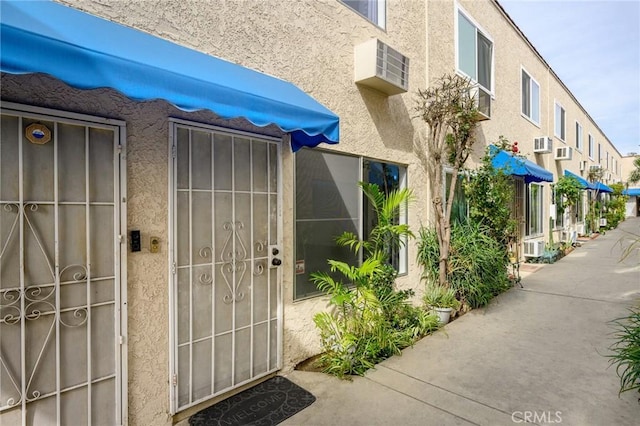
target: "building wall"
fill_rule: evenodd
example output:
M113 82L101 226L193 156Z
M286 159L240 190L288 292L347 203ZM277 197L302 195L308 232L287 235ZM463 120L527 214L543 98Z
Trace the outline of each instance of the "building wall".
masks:
M638 159L638 155L629 155L622 157L621 164L621 174L623 182L627 182L631 173L635 169L634 162L637 157ZM640 182L634 185L629 185L632 187L640 187Z
M413 151L414 138L419 137L421 124L412 119L413 93L389 97L369 88L357 86L353 81L353 48L357 44L376 36L411 59L410 91L425 87L424 4L413 1L398 1L388 8L386 31L375 26L338 1L309 1L278 3L284 7L275 7L273 2L116 2L73 1L65 3L77 8L294 83L341 117L341 143L321 148L407 165L409 186L417 196L409 211L409 222L414 230L428 221L428 207L424 173ZM79 91L49 77L2 75L2 99L10 101L125 120L127 124L127 170L128 206L127 229L141 229L143 248L141 253L128 253L128 404L130 424L167 424L171 422L169 414L169 323L167 243L168 239L168 116L237 128L239 124L216 121L214 114L181 112L164 102L134 102L111 90ZM294 154L283 149L284 283L284 370L320 351L319 341L312 319L314 313L326 309L326 299L321 297L293 302L294 180ZM398 280L402 288L421 288L414 244L409 244L409 274ZM159 236L162 243L161 254L150 254L144 245L150 235ZM250 129L263 134L265 129Z
M623 177L620 172L621 155L558 77L497 3L492 0L462 0L458 1L432 1L427 3L428 59L428 76L430 83L443 74L456 72L456 34L455 17L459 6L481 31L493 41L494 59L494 92L491 119L481 122L478 141L474 156L468 164L472 167L476 164L486 145L497 141L501 135L512 142L517 141L520 153L552 173L555 181L568 170L587 179L588 166L600 164L606 171L602 182L607 183L619 182ZM540 86L540 123L534 123L521 113L521 74L523 68ZM554 160L554 153L533 153L534 137L548 136L552 138L554 148L566 146L574 148L571 160ZM554 136L556 101L565 108L565 141ZM549 232L548 220L551 201L551 188L545 184L544 237L548 240ZM576 150L576 120L583 126L583 151ZM595 151L592 160L588 155L588 134L595 137ZM602 146L600 162L597 157L598 142ZM610 164L606 165L606 151L610 157ZM585 171L580 170L582 161L586 162ZM613 158L619 166L614 167Z
M129 420L132 425L157 425L170 423L169 408L169 345L168 226L168 149L169 133L168 116L216 125L220 125L252 131L257 130L243 121L224 121L207 112L187 113L180 111L163 101L135 102L110 89L100 89L85 91L72 88L54 78L40 74L20 75L1 74L1 100L126 121L127 199L127 230L137 229L141 231L142 251L133 253L125 246L127 252L128 364ZM149 239L152 235L159 237L161 244L160 253L152 254L149 250ZM274 134L274 129L266 129L267 133Z
M414 118L413 92L446 73L455 72L454 1L388 0L386 29L382 30L336 0L308 0L293 2L249 1L172 1L61 1L74 7L293 83L341 117L341 144L318 148L404 164L408 169L408 184L417 198L408 212L408 221L414 231L430 220L426 175L414 151L414 143L425 134L423 124ZM168 235L168 116L276 135L278 130L253 128L242 121L224 122L207 112L184 113L163 102L134 102L111 90L79 91L46 76L2 76L2 99L125 120L127 124L128 229L141 229L144 243L150 235L159 236L163 243L160 256L145 251L128 254L129 424L169 424L169 327L167 243ZM524 154L558 176L564 167L578 173L579 154L570 162L555 162L550 154L533 154L533 137L553 134L553 101L559 98L567 110L567 144L574 146L572 126L576 118L583 124L585 149L589 131L604 145L610 143L495 4L489 0L459 2L493 40L495 52L495 95L492 118L482 123L475 154L468 165L475 166L485 146L503 136L518 142ZM311 316L326 307L326 298L318 297L301 301L293 301L294 263L294 154L283 148L284 288L284 371L321 350ZM409 93L388 97L374 90L354 84L353 46L376 37L410 58ZM520 115L520 72L522 65L539 82L541 90L541 123L538 127ZM408 245L408 274L398 279L400 288L422 288L414 243ZM609 150L619 157L613 146Z

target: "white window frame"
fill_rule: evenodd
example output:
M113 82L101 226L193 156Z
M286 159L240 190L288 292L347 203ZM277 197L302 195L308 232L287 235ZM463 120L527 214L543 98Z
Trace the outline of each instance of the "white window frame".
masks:
M602 157L601 153L602 153L601 143L598 143L598 158L597 160L600 165L601 163Z
M454 32L455 58L456 72L465 77L469 78L490 95L491 99L495 99L495 42L488 32L472 18L470 14L464 10L461 6L454 2ZM480 84L479 82L460 69L459 58L459 14L461 14L475 27L476 31L475 47L477 53L477 33L480 32L491 44L491 68L490 66L491 78L490 87L486 87ZM478 74L478 59L476 56L476 78Z
M554 229L563 229L565 225L565 212L560 210L560 204L563 200L557 198L561 198L557 192L555 185L552 188L552 193L553 197L552 200L555 207L555 218L553 222L554 224Z
M370 4L377 4L377 20L372 19L372 17L366 15L352 6L346 2L348 0L338 0L350 9L370 22L379 27L386 30L386 4L387 0L360 0Z
M540 115L541 110L540 99L540 85L536 79L522 66L520 70L521 92L521 115L529 121L536 125L536 126L540 127ZM523 74L526 74L529 79L529 85L528 90L529 100L528 104L529 110L529 115L527 115L525 111L522 110L524 105L525 97L523 82ZM537 105L533 105L533 92L534 84L537 88L538 96L538 100ZM536 121L533 116L534 107L537 111L538 120Z
M583 129L581 124L577 121L575 122L576 126L576 149L580 152L584 151L583 150Z
M554 136L560 140L560 141L565 142L566 138L566 110L560 102L556 101L554 103ZM560 131L560 135L558 132L558 126L560 124L561 128ZM560 110L560 117L558 117L558 107ZM560 121L560 123L557 122Z
M544 229L544 186L540 184L531 183L527 185L526 192L526 208L525 212L526 216L526 227L525 231L527 237L538 237L543 235ZM538 209L535 213L531 211L532 199L531 189L534 185L539 188L539 192L537 196L538 200ZM538 215L537 221L539 229L531 231L531 218L534 214Z
M588 145L589 143L588 150L588 155L589 159L593 160L594 158L595 140L592 134L589 133L588 136Z

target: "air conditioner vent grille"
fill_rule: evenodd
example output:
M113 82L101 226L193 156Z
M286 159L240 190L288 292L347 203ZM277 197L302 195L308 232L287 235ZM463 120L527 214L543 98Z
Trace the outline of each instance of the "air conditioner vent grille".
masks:
M550 137L544 136L542 137L534 138L534 152L539 153L550 153L552 150L552 140Z
M409 70L409 58L403 55L399 52L376 38L374 38L354 47L355 75L355 83L370 87L389 95L404 93L408 91Z

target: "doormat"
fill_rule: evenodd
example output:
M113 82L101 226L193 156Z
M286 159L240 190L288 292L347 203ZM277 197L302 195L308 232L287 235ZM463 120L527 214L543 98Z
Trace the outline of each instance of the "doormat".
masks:
M189 420L190 426L239 426L243 425L270 426L278 424L310 405L316 400L315 396L282 376L276 376L195 414Z

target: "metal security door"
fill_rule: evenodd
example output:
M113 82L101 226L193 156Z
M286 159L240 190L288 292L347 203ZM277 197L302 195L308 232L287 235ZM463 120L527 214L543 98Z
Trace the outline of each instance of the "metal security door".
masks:
M122 127L34 113L40 109L33 108L28 112L7 108L3 106L1 121L0 160L0 425L123 425L126 414L122 401L126 398L126 381L122 380L122 344L120 246L117 236L121 231L120 183L121 161L119 150Z
M204 127L196 127L183 122L175 122L172 127L171 148L173 164L171 177L172 235L171 251L172 277L171 289L172 325L172 412L176 412L269 374L280 368L281 314L280 263L280 230L279 159L280 141Z

